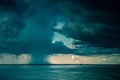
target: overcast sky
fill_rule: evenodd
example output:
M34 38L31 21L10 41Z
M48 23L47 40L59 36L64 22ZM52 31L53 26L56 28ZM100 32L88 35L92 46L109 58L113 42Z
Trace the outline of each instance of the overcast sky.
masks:
M101 64L112 64L117 63L115 64L120 64L120 62L119 58L114 58L113 57L119 56L120 52L120 22L119 24L120 18L119 3L117 0L113 0L108 2L107 0L73 0L0 0L0 63L3 64L9 63L12 64L12 63L17 64L26 64L30 63L33 64L50 63L54 64L54 61L58 61L58 63L65 59L71 64L69 58L74 61L72 56L71 58L70 55L76 56L77 55L79 59L78 60L82 59L85 64L84 59L82 56L87 57L92 60L90 63ZM100 57L103 55L106 57L102 57L103 61L104 62L99 62ZM55 54L61 55L63 56L56 56L59 57L59 58L55 58ZM98 60L98 62L93 62L97 60ZM75 64L77 63L75 62L71 62ZM76 62L79 64L82 62ZM61 59L62 60L57 60L60 58ZM119 55L114 55L114 54L118 54Z

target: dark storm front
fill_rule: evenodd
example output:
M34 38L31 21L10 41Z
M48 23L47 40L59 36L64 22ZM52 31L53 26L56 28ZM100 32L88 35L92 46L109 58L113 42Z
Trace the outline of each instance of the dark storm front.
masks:
M52 59L52 63L51 61L44 61L44 58L46 58L46 56L50 56L56 54L75 54L79 56L84 55L89 56L96 55L94 56L103 54L108 57L103 57L104 59L100 63L120 64L119 59L117 58L113 59L109 59L108 53L112 55L110 57L114 58L112 54L117 54L116 56L120 54L120 35L119 37L120 31L120 22L119 24L120 19L119 4L118 0L111 1L105 0L0 0L0 64L26 64L33 63L31 64L49 63L53 64L55 63L53 62L57 60ZM94 60L93 61L94 58L92 58L91 64L100 59ZM89 61L84 61L87 59L82 59L84 60L83 64ZM99 60L98 62L95 62L98 64Z
M37 65L39 66L33 65L23 65L19 66L15 65L10 65L12 66L0 66L0 80L119 80L120 76L120 66L110 65Z

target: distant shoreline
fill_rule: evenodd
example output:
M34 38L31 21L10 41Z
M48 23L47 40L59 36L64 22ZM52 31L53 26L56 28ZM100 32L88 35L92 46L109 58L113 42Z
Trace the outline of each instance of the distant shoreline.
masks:
M35 66L40 66L38 65L43 66L41 65L45 66L43 65L49 65L47 66L52 65L59 65L57 66L66 65L84 65L97 66L120 66L120 64L0 64L0 66L22 66L20 65L27 66L32 66L30 65Z

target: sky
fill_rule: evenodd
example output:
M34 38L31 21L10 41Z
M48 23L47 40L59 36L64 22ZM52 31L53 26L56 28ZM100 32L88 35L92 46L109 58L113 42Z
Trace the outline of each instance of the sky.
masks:
M108 0L52 0L0 0L0 64L120 64L120 29L120 22L119 24L120 19L119 2L116 0L106 1Z

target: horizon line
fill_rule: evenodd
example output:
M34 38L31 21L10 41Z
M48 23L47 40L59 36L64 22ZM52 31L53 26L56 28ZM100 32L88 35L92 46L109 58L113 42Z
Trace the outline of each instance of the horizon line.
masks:
M113 65L120 66L120 64L0 64L0 66L4 65L2 66L7 65L9 66L10 65L111 65L112 66Z

